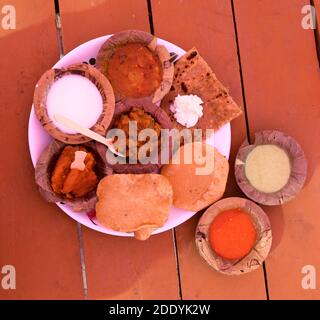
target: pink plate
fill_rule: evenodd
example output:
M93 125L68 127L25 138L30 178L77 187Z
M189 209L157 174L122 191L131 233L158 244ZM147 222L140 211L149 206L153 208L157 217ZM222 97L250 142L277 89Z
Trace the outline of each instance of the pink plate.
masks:
M111 35L100 37L87 42L79 46L67 54L54 65L55 68L67 67L72 64L86 61L88 62L91 58L95 58L100 47ZM37 161L37 160L42 152L52 139L43 128L35 115L33 105L32 107L29 120L28 132L29 148L34 167ZM96 219L90 220L88 216L84 213L80 213L74 212L64 205L57 203L57 204L65 213L78 222L90 228L101 232L107 234L119 236L133 236L133 234L114 231L100 225ZM215 133L207 142L208 144L213 145L228 159L229 155L231 142L231 136L230 123L228 123ZM181 224L193 216L195 212L179 209L173 206L170 211L169 218L163 227L155 230L153 234L157 234L168 230ZM158 43L166 46L169 52L174 52L181 56L186 52L177 46L159 38Z

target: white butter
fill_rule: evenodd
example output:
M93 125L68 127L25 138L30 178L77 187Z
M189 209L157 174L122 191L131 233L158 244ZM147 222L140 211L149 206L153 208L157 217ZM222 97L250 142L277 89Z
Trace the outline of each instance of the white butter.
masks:
M75 154L75 158L73 162L71 163L70 168L73 169L77 169L81 171L83 171L85 168L85 163L84 163L87 153L83 151L76 151Z
M199 118L203 116L203 108L201 104L203 103L202 99L196 95L178 95L175 99L173 104L170 106L170 110L172 111L177 122L184 126L188 128L193 127L198 122Z

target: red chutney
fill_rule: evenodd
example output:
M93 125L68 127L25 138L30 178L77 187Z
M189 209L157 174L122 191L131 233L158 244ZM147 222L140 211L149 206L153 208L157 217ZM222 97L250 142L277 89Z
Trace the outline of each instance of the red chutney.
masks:
M228 259L241 259L249 253L255 244L257 235L255 227L249 214L239 209L232 209L224 211L217 215L210 226L209 235L209 240L212 248L220 257Z

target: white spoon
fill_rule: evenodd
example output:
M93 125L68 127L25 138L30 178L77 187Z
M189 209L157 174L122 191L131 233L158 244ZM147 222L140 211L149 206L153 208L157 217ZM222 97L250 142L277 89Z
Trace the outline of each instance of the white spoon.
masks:
M58 113L54 113L54 119L55 121L69 129L75 130L75 131L103 144L109 148L111 152L121 157L125 157L126 156L116 151L113 146L113 141L112 139L108 139L87 128L82 126L78 123L63 115Z

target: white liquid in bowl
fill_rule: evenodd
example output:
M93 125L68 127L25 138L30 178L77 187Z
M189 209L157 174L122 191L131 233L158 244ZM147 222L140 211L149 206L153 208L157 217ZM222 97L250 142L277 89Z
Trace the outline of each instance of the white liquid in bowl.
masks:
M77 133L76 131L69 129L58 123L54 119L54 114L59 113L69 118L87 128L91 128L97 121L103 110L103 101L100 93L96 86L87 78L79 75L74 75L66 75L54 82L49 90L46 102L48 115L58 129L67 134L73 134Z

